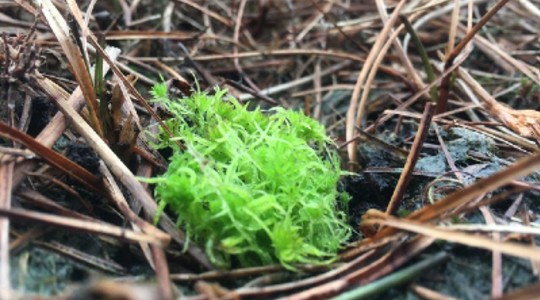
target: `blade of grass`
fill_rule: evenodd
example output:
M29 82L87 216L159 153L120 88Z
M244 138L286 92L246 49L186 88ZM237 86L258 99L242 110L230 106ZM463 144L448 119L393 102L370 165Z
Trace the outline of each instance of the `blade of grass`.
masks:
M400 14L400 19L405 26L405 28L410 35L413 42L421 58L423 66L427 76L428 82L430 83L434 82L436 78L432 67L426 50L412 26L406 17ZM430 90L431 101L437 101L437 91L434 85Z
M390 288L399 286L411 281L420 276L426 271L444 262L449 256L446 252L441 252L404 269L396 272L384 278L374 282L349 291L331 299L336 300L369 299L388 290Z

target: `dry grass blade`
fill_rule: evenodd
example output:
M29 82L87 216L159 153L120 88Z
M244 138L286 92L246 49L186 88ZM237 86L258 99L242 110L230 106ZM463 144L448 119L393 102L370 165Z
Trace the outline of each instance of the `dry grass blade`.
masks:
M494 60L500 64L504 64L509 66L510 70L514 71L516 70L522 73L532 80L538 84L540 84L540 72L537 68L515 58L499 46L493 43L486 38L478 35L474 37L474 42L476 46L489 56L491 56ZM462 25L457 26L461 32L466 33L466 28Z
M371 250L373 251L368 251L347 264L320 275L298 281L289 282L280 284L273 285L268 287L252 288L247 288L234 291L227 295L226 299L237 299L234 297L251 297L255 296L262 297L268 297L274 295L295 290L299 288L317 288L320 286L324 286L331 285L339 276L344 274L379 256L380 254L377 250Z
M148 234L137 232L116 226L100 222L94 222L47 214L43 213L33 212L24 209L14 208L9 209L0 209L0 216L9 218L12 220L19 220L44 223L51 226L56 226L71 230L75 230L95 234L109 236L118 239L133 242L145 242L162 246L166 246L160 239Z
M485 237L453 231L447 229L405 219L397 219L388 217L384 219L372 219L363 221L367 224L378 224L412 232L434 238L463 244L469 246L503 253L519 257L531 259L536 259L540 258L540 250L532 247L516 243L496 241Z
M27 231L23 234L20 234L14 230L11 230L10 234L12 234L15 238L10 242L9 249L12 254L15 255L19 252L22 247L28 243L41 237L46 233L51 231L48 229L44 229L39 226L33 226Z
M382 293L389 288L395 288L410 281L414 280L430 270L447 261L449 255L445 252L441 252L424 259L423 260L378 280L362 286L355 287L351 290L343 293L336 297L332 298L332 300L353 300L369 299Z
M245 0L241 0L237 14L235 22L234 36L233 36L235 44L233 51L234 55L238 53L238 49L237 45L239 44L240 34L242 27L243 23L242 21L245 8L247 1ZM234 60L234 64L239 74L241 74L244 79L251 88L259 92L260 90L252 80L246 75L241 66L238 58Z
M70 217L73 218L92 221L97 221L97 219L84 214L67 209L57 203L53 200L38 192L33 190L25 190L21 191L17 191L16 195L20 197L19 200L23 203L32 205L44 209L57 215Z
M409 107L438 84L442 82L446 76L448 76L467 58L468 52L457 60L453 66L446 70L432 82L409 98L397 107L398 110L404 110ZM386 121L392 117L389 115L383 115L375 124L370 126L365 129L366 132L371 132L376 129L376 125Z
M276 50L268 50L239 52L238 54L231 53L202 55L193 57L192 60L199 62L219 60L239 58L248 58L264 56L285 56L308 55L313 55L327 57L337 58L359 62L365 62L365 58L357 55L340 51L332 51L317 49L280 49ZM174 61L183 62L187 59L179 57L168 57L164 58L152 57L140 57L137 59L143 62L154 61L162 61L167 62ZM380 70L390 74L397 74L394 69L385 67Z
M450 29L447 46L446 54L448 55L453 51L455 44L455 40L458 24L459 22L460 0L454 0L454 9L453 7L451 22Z
M192 282L200 280L214 280L222 278L241 278L253 276L259 274L266 274L278 272L285 270L281 265L268 265L268 266L245 268L241 268L232 270L228 270L210 271L198 274L187 273L171 274L170 278L174 281L183 282Z
M424 236L418 236L400 244L395 247L379 260L363 268L357 270L349 275L350 281L357 285L365 284L383 276L391 272L414 257L419 254L428 247L436 240L432 238Z
M413 284L409 287L414 293L422 299L437 300L457 300L457 298L447 296L417 284Z
M492 297L497 298L501 297L503 293L504 283L503 285L502 262L503 259L501 251L492 251L492 284L491 293ZM495 220L489 209L485 206L480 207L481 214L482 213L487 224L496 224ZM493 233L493 240L497 242L501 242L501 235L498 233Z
M173 138L173 135L169 128L166 126L160 117L150 106L129 80L122 73L118 67L101 46L94 35L89 31L82 18L79 14L74 14L75 21L81 26L82 30L87 33L87 37L90 44L94 47L96 51L110 67L112 71L117 77L121 82L128 90L144 107L168 134ZM80 11L76 2L72 0L68 0L68 4L72 11ZM179 142L177 143L181 146Z
M106 35L106 40L131 40L154 39L160 39L183 40L190 40L196 38L202 38L201 34L197 33L189 32L182 32L178 31L172 32L146 31L109 31Z
M170 237L152 225L141 219L132 211L130 209L127 202L106 166L101 161L100 166L100 170L105 178L105 185L113 200L122 213L131 223L134 231L142 231L146 233L157 237L164 241L168 244L170 241ZM142 242L139 244L149 263L155 270L158 278L161 295L166 299L172 299L172 289L169 278L169 271L165 256L162 248L153 246Z
M397 54L402 64L406 71L405 72L412 80L417 91L418 90L422 89L424 85L422 80L415 69L410 59L406 54L399 39L392 37L387 41L392 43ZM388 14L387 12L388 8L382 0L375 1L377 8L379 14L384 23L388 22ZM379 55L385 56L387 50L383 50ZM395 31L400 31L400 29L395 30L391 30L392 35L396 34ZM370 87L369 81L367 82L366 87ZM377 69L379 64L375 64L375 69ZM409 4L414 6L414 3ZM412 6L407 9L412 9Z
M42 13L47 20L49 25L53 31L59 43L67 57L71 66L71 69L81 89L90 111L90 118L93 126L100 136L104 136L98 117L98 104L89 71L81 53L75 42L71 38L69 26L58 10L50 0L40 0L38 2L42 9Z
M265 89L260 91L259 95L266 96L275 94L281 92L285 91L293 87L299 86L308 82L313 81L315 75L310 75L286 83ZM334 65L321 72L318 76L326 76L342 69L350 65L350 61L346 61ZM250 94L243 94L238 97L240 101L245 101L254 98L254 96Z
M35 16L39 15L39 13L31 4L24 0L14 0L14 2L15 2L20 6L31 14Z
M93 256L86 253L78 250L71 247L68 247L59 243L55 242L48 243L39 241L31 242L39 246L70 258L95 269L104 271L108 273L115 274L124 274L128 271L122 266L109 259L100 257Z

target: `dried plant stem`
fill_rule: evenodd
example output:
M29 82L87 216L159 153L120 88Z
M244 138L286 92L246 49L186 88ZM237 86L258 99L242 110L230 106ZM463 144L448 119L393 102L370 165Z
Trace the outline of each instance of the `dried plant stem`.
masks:
M164 249L155 245L150 245L152 255L155 266L155 270L157 275L158 285L159 290L161 294L161 299L166 300L173 300L173 293L172 284L169 278L170 275L168 263L165 254Z
M232 26L232 22L231 21L212 11L200 5L193 1L189 0L175 0L175 2L178 2L192 7L200 11L206 15L219 22L226 26L230 27Z
M468 44L474 37L479 30L490 20L492 16L502 8L509 0L500 0L494 7L490 9L472 29L466 35L460 43L447 55L445 65L445 71L452 66L456 58L464 49ZM448 100L450 89L450 75L448 75L443 78L439 91L439 97L437 105L436 114L445 113Z
M297 281L278 284L268 287L246 288L233 291L223 299L239 299L236 297L267 297L294 290L301 288L312 288L316 289L320 286L325 286L332 283L338 276L343 275L343 276L350 271L360 267L380 254L375 250L370 250L357 257L357 258L350 262L337 268L316 276ZM294 299L292 294L289 299Z
M125 218L131 222L133 226L143 230L145 233L150 234L162 240L164 245L170 243L170 236L166 234L151 224L141 219L132 211L131 211L125 198L121 192L120 188L113 179L112 175L103 162L100 162L100 171L104 177L105 187L111 196L112 200L116 206L124 216Z
M450 54L454 48L457 29L457 26L459 22L460 0L454 0L454 7L452 12L451 23L448 40L446 54Z
M494 298L498 298L502 297L503 293L503 288L504 286L502 272L503 272L502 265L502 252L495 250L492 253L492 279L491 296ZM482 213L487 224L496 225L496 221L490 211L486 206L480 207L481 214ZM499 242L501 241L501 234L494 231L493 236L494 241Z
M159 245L160 246L165 246L162 241L155 237L144 233L137 232L120 227L101 222L82 220L49 214L30 211L18 208L5 209L0 207L0 217L9 217L10 219L30 221L45 223L52 226L57 226L69 229L109 236L119 239L135 242L146 242Z
M68 25L58 10L50 0L41 0L37 3L41 3L42 12L62 48L67 56L72 68L72 71L80 86L89 109L91 122L97 133L102 137L104 136L101 125L98 118L98 104L90 75L82 55L76 44L71 40Z
M412 177L412 173L420 155L422 147L428 132L432 119L435 106L431 102L427 102L424 108L424 112L416 135L412 146L408 156L402 173L399 179L386 210L386 214L394 214L399 205L399 204Z
M125 268L111 260L106 258L98 257L90 255L85 252L79 250L56 242L44 242L33 239L31 240L32 244L33 244L69 258L92 268L103 271L108 273L117 274L126 274L127 272Z
M387 219L374 219L366 220L366 223L377 224L388 226L399 229L438 239L442 239L453 242L482 249L486 249L492 251L500 252L518 257L537 260L540 255L540 249L513 242L503 242L494 240L490 238L461 232L451 231L441 227L426 224L408 219L385 218Z
M405 69L405 73L411 78L417 90L423 89L424 84L421 78L418 74L413 65L410 59L406 54L399 39L394 38L396 37L391 37L389 40L391 41L398 56L402 64ZM388 15L387 10L388 8L382 0L376 0L375 2L380 16L385 24L388 20ZM394 30L389 31L394 35L394 31L400 31L400 29Z
M11 290L10 264L9 253L9 231L10 223L8 218L0 218L0 300L7 300L12 299ZM14 158L10 155L0 154L0 208L3 209L9 210L11 206L12 186L13 171L14 165Z

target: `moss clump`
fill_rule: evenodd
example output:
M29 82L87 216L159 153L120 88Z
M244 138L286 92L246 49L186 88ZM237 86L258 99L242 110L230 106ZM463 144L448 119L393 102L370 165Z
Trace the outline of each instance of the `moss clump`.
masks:
M164 133L160 133L158 148L171 147L175 151L165 175L150 180L156 184L156 196L162 207L168 206L179 214L179 223L185 227L188 237L204 247L211 261L219 267L228 268L234 259L242 266L251 266L279 262L290 269L293 263L322 263L331 261L350 233L342 214L336 211L336 201L339 195L336 186L341 173L337 156L327 149L328 139L322 125L298 112L278 108L265 115L259 110L249 111L234 99L223 100L224 90L216 90L214 96L196 91L192 97L173 101L168 99L166 89L162 84L153 87L154 100L162 103L174 116L165 122L184 146L183 151Z

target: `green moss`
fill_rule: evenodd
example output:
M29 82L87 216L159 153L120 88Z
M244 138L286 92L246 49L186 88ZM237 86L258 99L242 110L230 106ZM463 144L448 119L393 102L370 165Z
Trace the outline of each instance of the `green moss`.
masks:
M165 174L149 181L156 183L156 196L162 207L167 206L178 213L180 225L184 227L189 238L203 246L212 262L222 268L230 267L232 261L237 261L242 267L279 262L290 269L293 263L324 263L332 261L340 247L350 234L350 230L344 222L345 216L336 210L338 195L336 188L341 172L337 155L328 149L329 140L322 125L298 112L279 108L263 114L259 109L249 111L234 99L223 100L226 91L217 89L213 96L196 91L192 97L173 101L168 99L166 89L162 84L153 87L154 100L162 103L174 115L166 123L184 147L180 149L176 143L163 132L159 134L157 148L173 148L174 154L171 158L169 167Z

